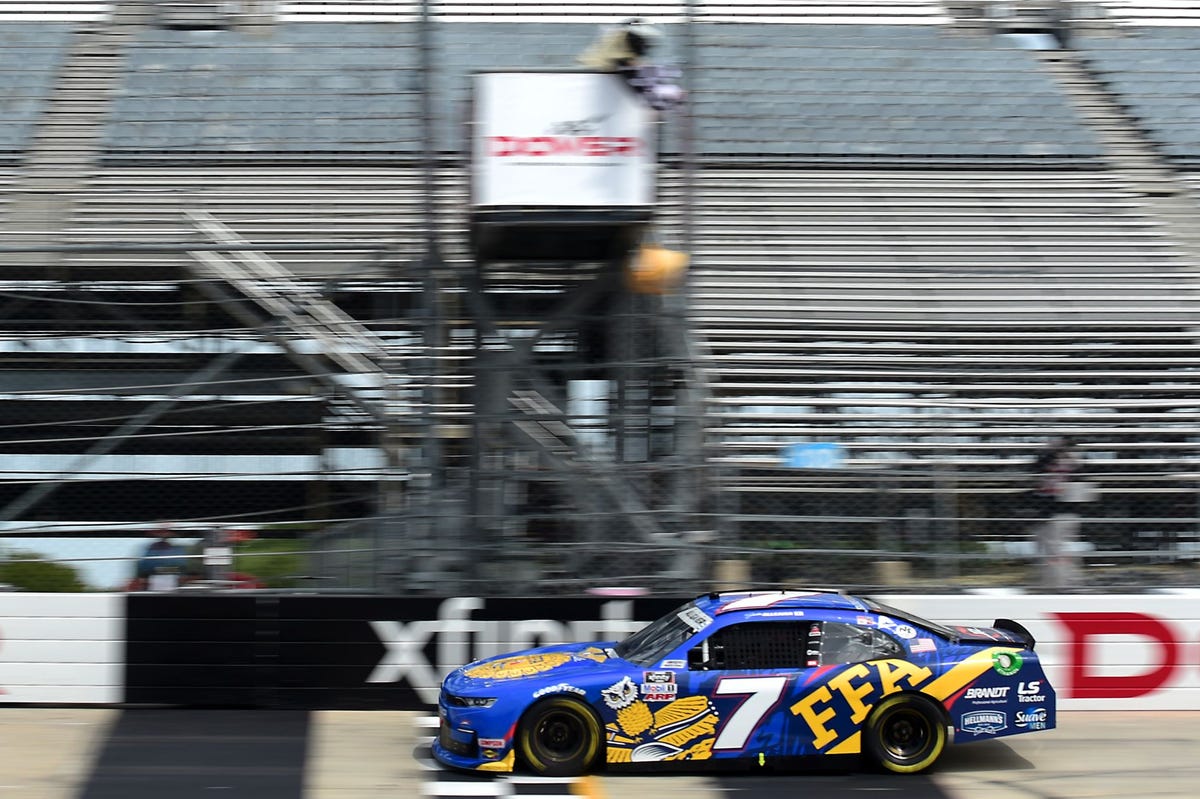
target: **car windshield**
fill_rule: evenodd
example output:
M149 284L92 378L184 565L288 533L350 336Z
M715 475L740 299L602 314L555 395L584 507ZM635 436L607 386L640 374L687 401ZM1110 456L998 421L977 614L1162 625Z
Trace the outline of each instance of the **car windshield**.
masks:
M646 666L655 664L696 632L692 624L684 619L681 615L684 611L695 606L690 602L662 617L636 632L617 644L615 650L618 656L637 665Z

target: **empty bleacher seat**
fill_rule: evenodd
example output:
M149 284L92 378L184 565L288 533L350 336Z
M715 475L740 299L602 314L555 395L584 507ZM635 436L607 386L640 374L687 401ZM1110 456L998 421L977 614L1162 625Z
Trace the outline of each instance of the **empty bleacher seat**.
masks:
M947 35L934 28L901 26L859 26L851 35L837 27L732 25L699 27L698 41L707 67L694 78L692 99L697 116L725 119L725 127L704 126L700 152L758 151L778 155L809 155L840 151L878 156L1052 156L1089 159L1099 154L1098 146L1067 103L1065 96L1025 52L992 48L987 40ZM787 130L790 120L804 121L804 137L789 136ZM1017 106L1008 100L1016 95L1025 101ZM908 107L920 107L920 114L909 114ZM912 144L928 144L923 151Z
M229 148L237 151L286 154L319 151L419 151L420 145L406 121L418 114L418 97L406 89L419 62L412 24L371 25L316 23L279 27L266 37L233 31L189 31L150 29L139 32L130 50L128 71L115 100L103 143L110 155L133 154L163 146L182 152L217 153ZM137 131L129 125L154 119L170 129L152 143L128 135Z
M49 100L53 91L58 68L65 57L70 28L67 24L40 22L2 22L0 26L0 152L15 157L28 147L38 116Z
M1102 172L758 170L702 171L696 195L691 312L710 382L709 444L721 459L776 464L783 444L835 439L848 449L851 464L878 467L952 460L960 464L1013 464L1028 456L1028 442L1067 429L1078 432L1136 409L1146 424L1168 426L1191 406L1198 384L1190 362L1200 297L1191 277L1192 263L1120 182ZM1146 427L1116 432L1107 429L1109 467L1136 461Z
M1194 165L1200 162L1200 110L1195 101L1195 85L1200 76L1200 28L1192 27L1133 28L1118 36L1079 36L1075 43L1119 100L1140 123L1152 140L1162 145L1166 153L1179 162Z

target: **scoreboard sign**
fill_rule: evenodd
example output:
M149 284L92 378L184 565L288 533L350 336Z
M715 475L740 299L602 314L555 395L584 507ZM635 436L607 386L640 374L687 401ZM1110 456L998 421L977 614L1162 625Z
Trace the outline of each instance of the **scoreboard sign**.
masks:
M656 157L653 135L654 112L616 75L605 73L568 72L491 72L475 74L474 99L472 204L478 210L523 208L542 209L642 208L654 202L654 168Z

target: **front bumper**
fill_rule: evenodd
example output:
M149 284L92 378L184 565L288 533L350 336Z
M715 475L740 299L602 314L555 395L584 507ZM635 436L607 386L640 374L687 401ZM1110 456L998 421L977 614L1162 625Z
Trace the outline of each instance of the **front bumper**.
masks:
M450 768L491 772L512 772L516 755L507 739L490 739L478 736L471 727L455 723L454 717L446 712L445 708L440 708L440 723L437 736L432 745L432 752L436 761Z
M448 768L475 771L498 771L509 774L516 760L516 755L511 746L504 749L482 749L474 743L469 747L477 753L468 753L468 747L464 746L460 739L461 731L449 731L443 721L437 736L433 741L433 759Z

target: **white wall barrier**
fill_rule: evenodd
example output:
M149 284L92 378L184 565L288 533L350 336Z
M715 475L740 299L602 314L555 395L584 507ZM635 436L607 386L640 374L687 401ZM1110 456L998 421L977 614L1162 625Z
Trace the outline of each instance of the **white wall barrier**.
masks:
M153 701L180 704L243 701L258 706L416 708L435 700L439 678L465 661L528 646L622 635L667 610L670 599L613 600L548 598L323 597L73 594L0 594L0 703L86 704ZM938 622L990 626L996 618L1011 618L1031 630L1062 709L1157 710L1200 710L1200 595L876 595L879 600ZM199 634L198 620L217 618L211 612L217 603L231 606L217 624L224 637ZM264 630L275 643L269 664L255 642ZM259 602L273 603L272 613L258 613ZM131 671L139 669L142 677L125 684ZM239 649L225 639L248 642Z
M1152 710L1168 709L1200 710L1200 595L901 595L874 595L877 600L936 622L990 627L997 618L1009 618L1026 626L1037 640L1036 649L1057 692L1059 709ZM536 640L496 640L494 624L482 620L490 610L489 599L442 599L435 620L422 623L423 634L431 642L455 641L458 659L476 658L525 646L560 642L553 634ZM442 675L460 663L443 660L424 665L404 636L397 642L385 641L389 649L381 663L392 670L374 675L393 674L406 681L427 701L436 694L435 674ZM561 639L575 630L545 618L555 616L555 600L524 600L525 629L542 625L548 631L557 630ZM605 607L609 630L624 622L637 626L631 615L632 603L614 602ZM651 621L638 615L636 622Z
M0 704L34 703L41 704L111 704L123 701L124 596L119 594L68 594L0 593Z
M955 595L876 595L875 599L935 621L990 626L996 618L1008 618L1025 625L1037 640L1036 649L1057 692L1059 709L1150 710L1200 710L1200 595L1079 595Z

